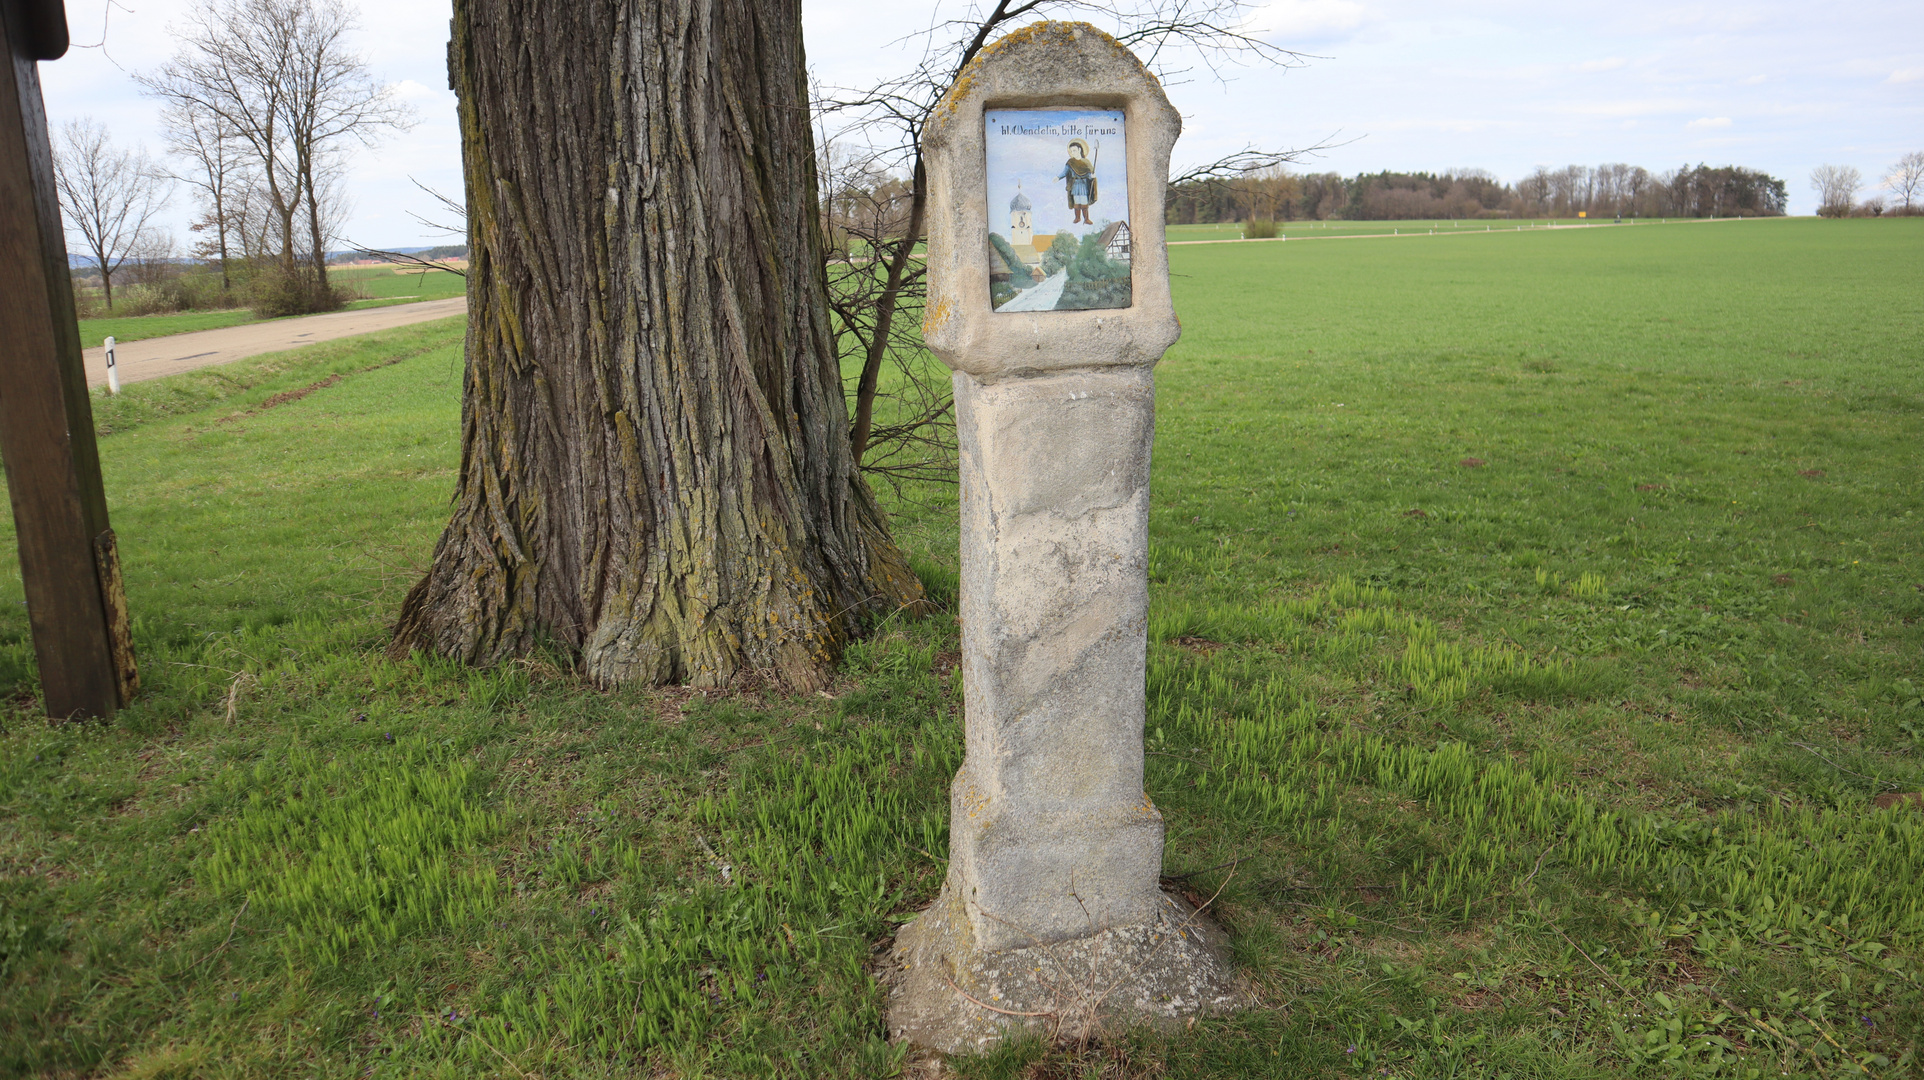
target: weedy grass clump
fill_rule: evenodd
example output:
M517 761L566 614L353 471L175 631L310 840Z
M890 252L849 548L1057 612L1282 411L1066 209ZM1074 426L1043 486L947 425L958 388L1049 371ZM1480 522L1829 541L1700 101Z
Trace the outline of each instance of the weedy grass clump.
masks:
M206 853L194 867L197 883L224 900L239 897L287 928L282 943L291 966L303 961L332 967L340 965L351 951L393 946L405 935L462 930L493 912L500 888L494 872L465 858L501 830L501 816L472 803L473 762L445 762L416 738L372 762L326 761L304 747L221 778L239 788L249 788L239 806L207 828Z
M1924 813L1895 795L1924 789L1924 605L1917 452L1924 394L1902 312L1924 284L1915 222L1762 221L1670 228L1517 231L1403 243L1216 245L1171 252L1185 339L1159 369L1144 784L1168 824L1165 886L1211 906L1258 1005L1181 1032L1120 1031L1074 1047L1028 1041L942 1067L966 1077L1905 1077L1918 1071L1924 1019ZM101 407L102 447L147 690L113 725L47 725L35 715L31 653L17 577L0 617L0 914L0 1074L34 1076L912 1076L934 1064L886 1041L875 961L946 874L948 785L963 752L953 488L905 484L894 524L939 612L876 625L823 695L586 687L559 650L478 671L427 656L388 660L385 628L442 527L458 461L459 326L418 327L136 387Z

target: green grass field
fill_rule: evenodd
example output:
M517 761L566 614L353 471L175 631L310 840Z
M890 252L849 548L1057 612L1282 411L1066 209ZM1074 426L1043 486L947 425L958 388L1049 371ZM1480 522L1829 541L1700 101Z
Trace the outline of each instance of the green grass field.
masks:
M1278 235L1263 242L1370 237L1465 236L1472 234L1550 229L1610 227L1671 227L1730 224L1733 219L1631 219L1613 224L1609 219L1548 219L1479 221L1457 220L1387 221L1293 221L1276 223ZM1168 241L1180 244L1210 243L1244 239L1244 223L1169 225L1166 230ZM868 249L858 241L854 249L858 255ZM925 250L919 243L914 254L921 256Z
M331 275L336 282L372 300L403 298L429 300L463 295L465 291L465 277L446 271L423 271L377 267L369 268L355 267L335 270Z
M1444 242L1182 246L1170 254L1185 335L1158 371L1147 787L1168 821L1167 870L1213 904L1261 1006L1172 1037L1134 1031L1086 1049L1024 1045L948 1067L967 1077L1899 1077L1917 1075L1924 1020L1924 812L1873 807L1878 794L1924 790L1924 222L1794 220L1663 228L1516 231ZM95 407L147 690L115 724L48 726L33 714L31 658L16 572L0 579L0 681L12 688L0 758L0 1075L99 1076L933 1076L884 1040L871 956L939 887L961 720L953 618L885 625L851 651L833 699L580 688L552 655L484 671L381 657L385 626L438 536L458 460L459 324L447 321L135 386ZM954 491L936 487L898 505L898 533L937 599L954 600Z
M401 303L449 298L465 294L465 278L446 271L397 273L387 268L339 268L330 273L333 283L345 286L358 297L347 304L352 309L380 307ZM98 348L110 334L123 342L262 321L246 308L231 309L133 317L111 317L79 320L83 348Z
M242 308L203 311L193 311L164 315L105 317L79 320L83 348L96 348L102 346L105 337L112 336L123 342L203 330L216 329L260 321L250 310Z
M1421 236L1524 231L1538 229L1609 226L1623 228L1696 226L1732 223L1732 219L1630 219L1615 223L1606 217L1593 219L1469 220L1305 221L1280 221L1275 223L1280 239L1314 239L1367 236ZM1169 225L1166 230L1168 240L1177 243L1189 243L1243 239L1244 223L1227 223Z

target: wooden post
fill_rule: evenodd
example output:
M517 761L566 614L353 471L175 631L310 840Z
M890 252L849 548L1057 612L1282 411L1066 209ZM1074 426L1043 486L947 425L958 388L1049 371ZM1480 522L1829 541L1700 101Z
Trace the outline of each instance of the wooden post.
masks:
M24 586L47 714L52 717L110 717L138 688L114 534L109 525L53 172L52 153L36 65L66 52L67 28L61 0L0 0L0 45L8 64L0 74L0 446L15 520Z

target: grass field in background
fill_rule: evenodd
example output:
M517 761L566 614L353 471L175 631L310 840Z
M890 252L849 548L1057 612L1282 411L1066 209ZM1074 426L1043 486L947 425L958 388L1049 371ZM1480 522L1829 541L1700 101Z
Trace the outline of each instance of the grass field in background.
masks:
M113 335L119 343L203 330L217 329L261 321L247 308L181 312L176 314L80 319L79 324L83 349L103 346L105 337Z
M368 299L405 298L427 300L453 297L465 294L465 278L459 274L442 270L424 271L400 267L356 267L332 270L330 276L335 282L357 292Z
M333 284L344 286L356 297L346 305L351 309L364 309L418 301L451 298L465 294L465 278L446 271L397 271L389 268L336 268L329 273ZM125 342L263 321L246 308L131 317L111 317L79 320L83 348L100 347L108 335Z
M1628 219L1614 224L1608 219L1545 219L1526 220L1308 221L1276 222L1277 235L1257 242L1364 237L1404 237L1475 234L1550 229L1613 227L1661 227L1733 224L1737 219ZM1244 240L1245 223L1239 222L1166 226L1168 241L1183 244ZM868 249L857 240L853 248L858 254ZM925 251L920 243L913 251L919 258Z
M1513 232L1540 229L1592 228L1606 226L1617 228L1704 226L1739 223L1734 219L1627 219L1615 223L1608 217L1584 219L1477 220L1279 221L1275 223L1279 239L1310 239L1361 236L1465 235L1475 233ZM1167 239L1172 242L1241 240L1246 226L1240 222L1221 223L1173 225L1166 226Z
M1873 807L1877 794L1924 789L1924 221L1764 221L1684 228L1547 230L1433 243L1197 245L1170 253L1184 337L1158 370L1147 786L1168 820L1167 869L1199 893L1226 927L1262 1005L1174 1037L1132 1032L1084 1051L1025 1045L949 1066L970 1077L1895 1077L1916 1075L1924 1011L1924 812ZM923 1067L885 1043L870 957L939 887L961 719L953 617L887 624L852 650L833 699L581 688L553 655L483 671L381 657L384 629L444 522L458 458L459 323L446 321L134 386L95 408L147 691L115 724L50 727L32 715L30 651L15 572L0 583L0 682L14 687L0 757L0 1074L124 1076L882 1076ZM934 487L898 504L897 532L938 600L954 602L954 489Z

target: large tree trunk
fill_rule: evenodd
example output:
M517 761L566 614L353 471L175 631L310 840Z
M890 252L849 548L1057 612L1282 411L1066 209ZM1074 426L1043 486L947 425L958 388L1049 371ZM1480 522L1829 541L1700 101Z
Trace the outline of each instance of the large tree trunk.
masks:
M278 194L274 195L276 210L280 217L282 245L280 260L283 270L291 277L296 271L297 265L292 237L293 236L295 207L281 205Z
M763 672L794 688L817 686L866 617L920 604L921 588L887 533L886 522L855 468L827 313L798 0L456 0L450 62L462 122L471 247L463 458L455 510L428 573L405 600L393 644L486 663L523 651L545 636L574 647L594 680L718 685Z
M296 156L300 187L305 196L312 251L311 259L315 277L315 300L319 301L328 291L327 256L321 218L318 184L315 174L315 148L311 147Z
M218 253L220 264L223 297L232 290L230 273L229 248L227 237L228 229L225 210L221 193L217 190L214 195L214 215L217 231Z
M317 192L313 178L309 175L304 184L307 195L310 236L313 251L312 260L315 275L316 299L326 294L328 288L327 257L323 232L321 225Z

